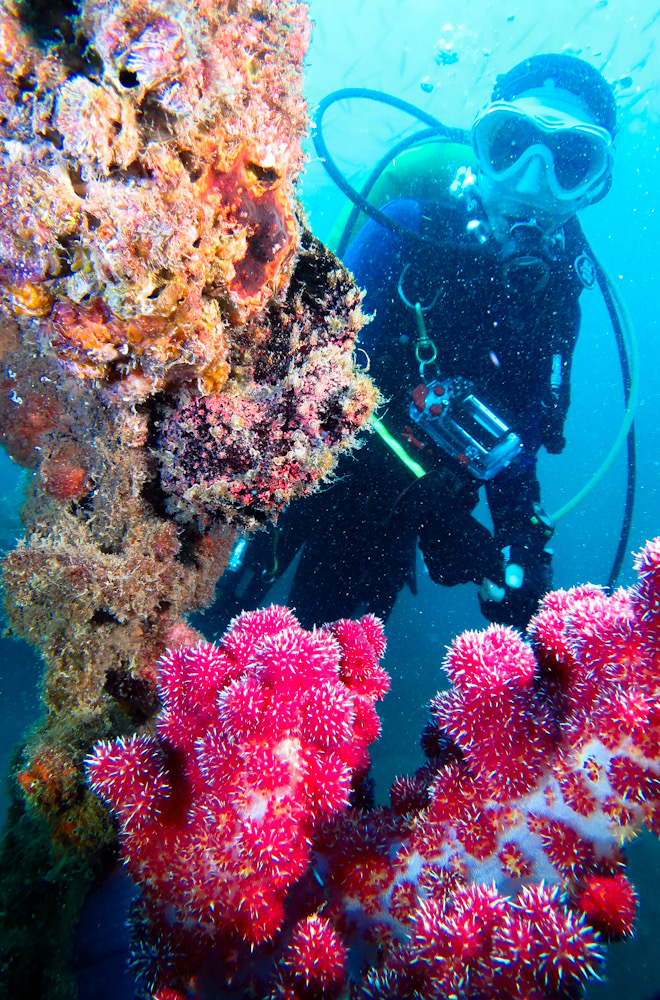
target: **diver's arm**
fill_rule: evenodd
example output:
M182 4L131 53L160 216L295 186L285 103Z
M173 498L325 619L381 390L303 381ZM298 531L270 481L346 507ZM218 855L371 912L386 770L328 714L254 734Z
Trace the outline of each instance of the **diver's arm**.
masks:
M552 582L551 556L546 547L548 537L538 519L536 505L540 499L540 489L536 472L536 457L532 452L523 452L515 462L485 486L495 531L495 546L501 553L500 574L485 578L479 594L482 613L491 621L514 626L524 630L529 619L535 612L540 599L550 589Z
M542 443L550 454L559 454L564 448L566 441L563 430L570 403L570 383L573 354L581 322L581 311L579 303L576 298L569 306L560 320L561 326L550 339L551 351L546 359L540 396L541 402L540 422Z
M526 546L533 541L530 520L534 512L534 504L540 502L540 487L537 475L536 456L525 449L514 462L486 484L486 492L489 508L493 522L495 536L498 546L502 547L514 544Z

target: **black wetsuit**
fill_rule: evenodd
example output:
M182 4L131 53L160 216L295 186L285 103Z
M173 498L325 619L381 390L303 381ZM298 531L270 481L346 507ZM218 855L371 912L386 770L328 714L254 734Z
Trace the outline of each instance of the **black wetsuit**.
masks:
M433 239L437 245L424 244L398 235L369 220L345 253L345 263L365 290L364 311L375 315L359 338L372 376L387 400L380 417L387 428L429 472L418 480L376 434L370 435L364 447L340 461L337 481L324 491L293 505L280 519L276 532L276 570L271 533L254 536L244 570L224 583L225 616L259 601L268 582L260 567L280 575L302 545L302 554L288 598L305 626L369 610L387 618L404 583L414 586L414 566L418 541L433 581L447 585L487 578L503 584L503 548L511 545L511 559L524 565L525 579L520 591L507 590L504 602L481 602L486 617L523 627L551 582L550 557L544 550L546 539L531 523L534 505L540 498L535 455L541 446L556 454L564 447L563 426L569 403L571 359L580 323L579 296L584 287L576 261L584 263L585 245L579 224L572 219L561 232L537 246L526 230L518 231L521 242L502 245L484 234L484 211L477 201L455 200L441 205L402 200L389 203L385 212L408 227ZM399 283L409 303L421 302L427 331L438 351L435 367L424 372L425 378L460 376L470 379L476 395L520 435L524 447L518 457L485 485L495 536L472 516L481 484L454 459L431 447L420 450L411 439L426 441L410 423L411 395L421 379L415 348L418 334L414 312L400 298Z

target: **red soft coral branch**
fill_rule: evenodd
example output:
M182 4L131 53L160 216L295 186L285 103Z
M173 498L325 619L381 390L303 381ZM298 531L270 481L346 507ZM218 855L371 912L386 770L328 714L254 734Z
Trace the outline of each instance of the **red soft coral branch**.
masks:
M153 987L194 991L197 973L212 974L223 995L259 994L297 1000L340 997L349 987L359 999L425 997L573 998L603 962L602 941L632 934L637 896L624 874L623 844L643 826L660 829L660 540L654 541L638 556L639 586L609 596L592 585L548 594L524 637L500 625L462 635L452 644L444 664L453 688L436 696L422 743L429 760L413 777L396 779L390 808L361 810L370 743L380 732L374 702L385 694L390 680L378 661L384 650L383 626L372 615L305 633L288 610L276 607L239 616L217 648L207 644L170 651L161 661L159 737L141 736L98 745L88 763L90 781L119 817L125 861L142 890L142 953L151 949Z

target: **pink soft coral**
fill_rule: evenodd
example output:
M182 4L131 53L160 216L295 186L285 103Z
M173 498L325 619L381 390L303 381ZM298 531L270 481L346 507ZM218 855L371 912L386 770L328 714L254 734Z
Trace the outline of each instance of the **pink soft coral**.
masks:
M372 710L375 696L353 688L340 676L344 645L340 628L336 637L326 630L304 631L287 609L273 607L237 617L218 648L205 643L171 650L161 661L158 689L164 706L157 723L158 737L144 736L98 744L88 763L89 782L113 809L120 823L122 846L131 874L141 884L152 921L164 935L174 928L190 938L189 954L195 954L196 944L224 946L237 936L253 946L272 939L282 924L287 893L309 866L312 839L318 823L347 808L354 776L369 766L363 714ZM387 677L378 665L376 649L383 648L382 627L371 615L361 623L351 623L352 658L359 639L361 688L373 675L372 689L383 691ZM313 924L307 933L308 948L332 935ZM338 957L328 968L327 977L341 964Z

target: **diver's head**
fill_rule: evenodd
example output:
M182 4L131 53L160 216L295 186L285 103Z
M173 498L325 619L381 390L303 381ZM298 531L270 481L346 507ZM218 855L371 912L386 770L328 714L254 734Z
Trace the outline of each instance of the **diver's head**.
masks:
M528 58L497 79L490 103L478 114L472 129L472 141L478 163L478 189L495 235L504 240L516 223L533 224L547 234L555 231L580 209L604 197L611 184L616 108L612 89L597 69L579 58L565 54L545 54Z

